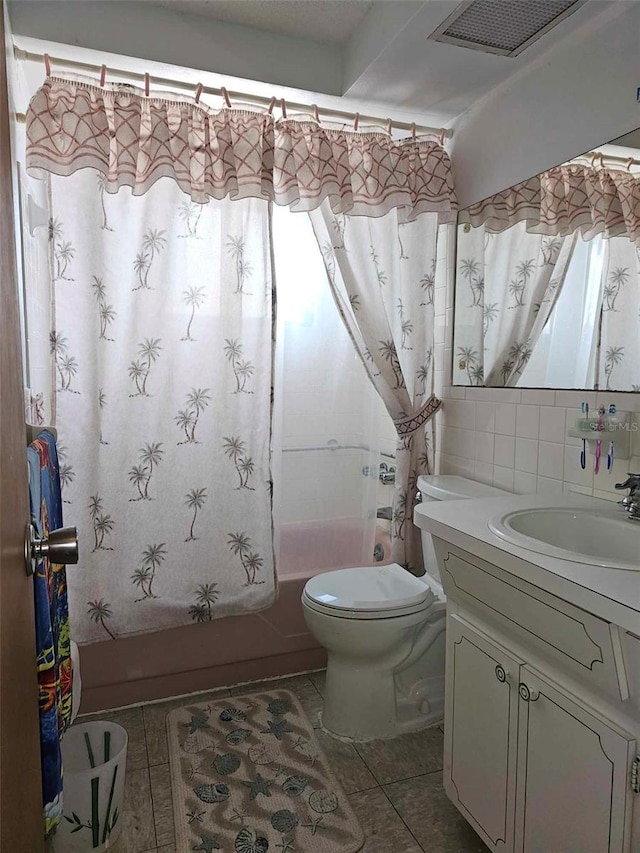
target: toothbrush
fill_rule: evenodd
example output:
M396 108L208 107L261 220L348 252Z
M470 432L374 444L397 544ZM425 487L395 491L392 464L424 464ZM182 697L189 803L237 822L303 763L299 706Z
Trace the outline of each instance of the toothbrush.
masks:
M602 442L599 438L595 443L595 459L594 472L596 475L599 473L600 467L601 452L602 446Z
M610 441L609 446L609 450L607 456L607 471L611 471L613 465L614 455L614 445L613 441Z
M583 471L586 467L586 440L587 439L583 438L583 444L582 449L580 455L580 464Z

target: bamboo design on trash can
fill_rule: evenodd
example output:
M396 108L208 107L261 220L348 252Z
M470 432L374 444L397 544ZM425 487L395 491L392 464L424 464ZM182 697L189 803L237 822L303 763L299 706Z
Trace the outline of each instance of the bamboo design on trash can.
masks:
M100 786L100 776L91 777L91 819L86 823L73 811L71 817L64 815L64 819L75 827L70 831L73 834L83 829L91 829L92 837L92 849L96 848L107 841L114 829L120 816L117 806L111 814L119 768L119 764L115 764L112 777L102 833L102 838L100 834L99 798ZM107 729L103 734L103 764L107 764L111 758L111 733ZM84 739L91 768L97 767L95 757L89 734L85 731Z

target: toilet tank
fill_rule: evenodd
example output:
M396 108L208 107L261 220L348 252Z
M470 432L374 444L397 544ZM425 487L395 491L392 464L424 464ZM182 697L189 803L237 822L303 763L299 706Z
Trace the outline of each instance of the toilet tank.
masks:
M495 497L505 496L508 492L491 486L456 475L420 475L417 483L422 502ZM422 546L425 569L429 575L440 583L440 574L431 535L425 531L421 531Z

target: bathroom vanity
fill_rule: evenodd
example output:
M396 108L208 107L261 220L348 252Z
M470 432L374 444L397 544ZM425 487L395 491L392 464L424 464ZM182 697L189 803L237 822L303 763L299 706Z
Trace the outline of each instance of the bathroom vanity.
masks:
M516 495L504 498L418 505L413 521L433 538L442 580L447 597L444 786L450 798L491 850L524 853L640 853L639 763L640 733L640 523L628 520L616 504L578 496ZM531 520L527 532L545 537L537 543L531 535L523 536L502 522L516 511ZM570 537L591 527L602 532L590 541ZM556 513L563 519L562 524L552 525ZM625 540L619 553L616 539Z

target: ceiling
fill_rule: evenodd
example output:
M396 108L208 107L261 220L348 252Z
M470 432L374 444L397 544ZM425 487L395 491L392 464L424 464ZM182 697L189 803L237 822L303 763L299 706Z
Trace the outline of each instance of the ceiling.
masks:
M19 45L20 35L268 84L272 95L292 97L277 86L322 105L321 95L352 110L354 104L377 105L378 113L424 124L451 125L478 102L576 39L596 38L600 19L622 5L617 0L589 0L516 57L498 56L451 44L438 43L427 38L459 5L458 0L9 0L10 23ZM494 0L508 5L525 0Z
M263 3L252 0L180 0L179 8L180 14L193 15L211 20L225 21L255 28L268 32L278 33L319 42L343 45L349 41L373 5L372 0L321 0L269 0ZM177 6L175 0L159 0L154 4L175 11ZM414 5L420 6L419 0ZM388 3L394 0L383 0Z

